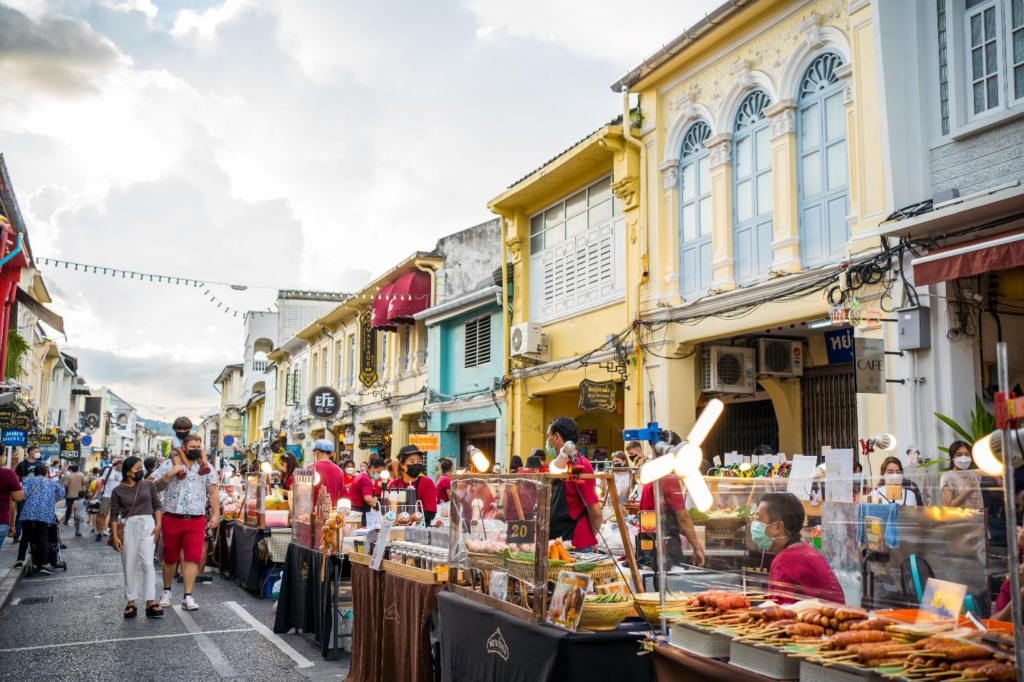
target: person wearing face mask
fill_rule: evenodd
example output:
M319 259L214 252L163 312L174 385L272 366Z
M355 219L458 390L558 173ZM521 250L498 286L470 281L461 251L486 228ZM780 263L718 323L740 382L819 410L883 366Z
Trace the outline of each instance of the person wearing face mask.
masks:
M346 458L342 463L343 477L343 485L345 486L346 492L345 497L348 497L347 492L350 488L353 481L357 473L354 460L350 458Z
M280 455L281 486L286 492L290 492L294 481L294 472L298 467L297 461L293 453L285 452Z
M899 459L895 457L887 457L882 463L880 471L882 483L869 494L869 502L876 503L886 503L907 506L920 506L920 500L919 493L911 483L904 480L904 473L902 465Z
M171 441L171 458L174 465L183 467L178 473L179 478L184 478L187 474L185 468L186 460L183 448L184 440L190 433L193 426L191 420L187 417L183 416L176 419L172 426L176 436ZM201 456L199 474L206 475L210 473L211 469L207 461L204 452Z
M799 499L791 493L768 493L761 498L755 519L750 526L751 540L763 552L774 554L769 573L768 587L773 599L784 604L793 603L804 598L815 598L842 604L845 600L843 590L824 556L810 545L801 541L800 535L805 519L804 507Z
M454 469L454 464L452 460L446 457L440 460L440 470L441 474L437 481L436 488L437 498L438 502L449 502L451 498L451 488L452 486L450 477Z
M407 445L398 452L401 475L389 482L388 490L401 490L411 487L415 488L417 501L422 503L426 525L430 526L437 512L437 493L434 481L427 476L424 461L425 454L414 445Z
M570 478L552 486L551 505L551 538L560 537L565 540L570 540L577 549L585 551L597 545L602 512L595 479ZM564 416L553 419L547 430L547 453L552 460L560 453L567 442L577 442L579 437L578 426L573 419ZM593 474L593 467L583 454L576 454L572 473Z
M155 602L155 571L154 562L155 544L160 535L162 515L160 497L153 482L145 479L145 473L142 461L136 456L125 458L122 468L123 482L113 491L111 499L111 545L121 556L127 605L123 611L125 619L137 617L137 600L141 597L145 599L145 612L147 617L163 617L163 609ZM123 523L123 540L118 529Z
M375 493L374 484L378 477L380 471L384 469L384 461L377 456L370 460L367 470L356 475L349 490L352 503L352 510L362 513L362 525L366 526L366 514L379 503Z
M981 489L981 477L974 469L974 464L970 445L964 441L956 440L948 447L951 460L948 470L940 477L940 489L944 506L980 509L984 507Z
M864 480L863 467L859 460L855 459L853 466L853 485L854 503L862 501L869 492L869 488Z

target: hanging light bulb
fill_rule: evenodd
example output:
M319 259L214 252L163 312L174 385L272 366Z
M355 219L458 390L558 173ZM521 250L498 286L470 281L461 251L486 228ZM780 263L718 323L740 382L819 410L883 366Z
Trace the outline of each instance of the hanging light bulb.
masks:
M1001 435L997 431L984 437L975 443L972 449L972 454L974 461L981 470L987 474L993 476L1001 476L1005 468L1002 462L995 454L996 449L1001 450ZM992 442L996 441L995 448Z
M483 452L471 445L470 448L471 460L475 469L480 473L486 473L490 467L490 462Z
M703 456L702 448L689 442L681 446L675 454L675 465L674 470L677 475L682 476L687 476L694 473L699 473L699 469Z
M319 471L315 471L314 475L314 479L313 481L314 485L319 485L321 480L321 477Z
M890 451L896 448L897 442L895 436L887 433L881 433L871 439L873 446L877 449L885 451Z

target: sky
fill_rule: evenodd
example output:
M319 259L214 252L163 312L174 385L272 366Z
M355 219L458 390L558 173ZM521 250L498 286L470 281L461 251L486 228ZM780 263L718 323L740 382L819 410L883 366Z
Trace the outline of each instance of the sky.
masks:
M621 112L621 100L609 85L721 2L717 0L649 0L644 11L613 0L418 0L366 2L335 0L0 0L0 145L29 230L34 255L150 273L251 285L245 292L214 287L216 296L234 309L266 309L278 288L353 291L416 250L430 250L439 237L491 219L485 203L513 182ZM107 385L147 416L165 417L219 403L213 382L223 365L242 361L242 320L215 308L197 289L42 267L55 309L65 319L67 350L80 359L80 372L91 386Z

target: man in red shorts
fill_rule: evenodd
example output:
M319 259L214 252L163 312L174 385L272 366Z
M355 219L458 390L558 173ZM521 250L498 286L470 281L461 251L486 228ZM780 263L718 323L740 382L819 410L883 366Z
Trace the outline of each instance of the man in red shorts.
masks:
M166 486L161 496L164 510L162 527L163 537L163 572L164 589L159 602L162 607L169 607L171 600L171 587L179 554L183 555L182 573L184 588L182 608L186 610L195 610L199 608L192 594L204 545L206 530L206 507L209 500L210 512L209 526L212 530L218 526L220 514L216 472L212 471L204 475L199 474L203 452L201 438L196 434L191 434L183 440L186 465L175 465L169 458L154 474L154 479ZM186 472L185 478L177 478L180 471Z

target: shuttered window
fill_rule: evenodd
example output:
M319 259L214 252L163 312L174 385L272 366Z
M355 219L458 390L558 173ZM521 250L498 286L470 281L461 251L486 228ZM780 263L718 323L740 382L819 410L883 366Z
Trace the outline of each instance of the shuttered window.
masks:
M624 227L618 200L611 195L610 175L531 218L531 238L530 319L537 321L548 320L590 308L615 298L624 292Z
M490 356L491 338L490 334L491 324L491 317L487 315L467 321L464 326L465 347L464 352L464 367L469 368L484 365L490 363Z

